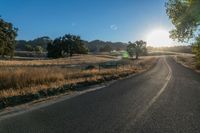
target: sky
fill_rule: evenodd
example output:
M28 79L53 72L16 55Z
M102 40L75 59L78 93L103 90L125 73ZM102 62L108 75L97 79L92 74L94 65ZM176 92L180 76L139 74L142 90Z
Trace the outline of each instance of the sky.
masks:
M0 0L0 13L1 17L5 20L13 23L15 27L19 28L18 35L17 39L31 40L32 39L43 36L48 36L54 39L55 38L63 35L69 33L73 34L80 35L82 39L90 41L97 39L107 41L111 41L115 42L119 41L123 42L134 41L142 39L145 40L149 34L157 29L164 29L169 30L173 27L171 23L166 14L165 8L165 4L166 0Z

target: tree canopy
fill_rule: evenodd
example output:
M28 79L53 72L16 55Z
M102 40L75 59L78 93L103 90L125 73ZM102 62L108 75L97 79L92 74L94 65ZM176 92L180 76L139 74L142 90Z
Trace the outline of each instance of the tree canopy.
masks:
M137 41L133 43L131 42L129 42L129 45L127 47L127 51L132 58L133 56L134 54L137 60L139 56L142 55L146 55L147 54L147 50L146 45L147 43L141 40L139 41Z
M52 43L48 43L47 48L48 53L47 56L51 58L55 58L66 57L72 56L74 54L84 54L88 53L88 49L85 46L85 45L81 39L80 36L73 35L69 34L67 34L62 37L56 38Z
M198 30L200 23L200 0L168 0L168 2L166 4L166 11L173 24L175 27L175 29L171 31L170 32L170 37L175 40L176 39L182 42L187 41L195 36L195 32L198 32Z
M15 39L17 35L17 29L13 27L13 24L5 21L1 18L0 19L0 53L3 58L6 55L10 55L10 57L13 57L15 48L15 43L16 43Z
M200 32L199 34L200 28L199 30L200 22L200 0L168 0L168 1L166 4L166 11L168 15L175 27L175 29L170 32L170 37L175 40L177 39L177 40L181 42L188 41L193 38L196 42L193 45L193 50L196 55L197 65L196 63L197 68L199 68L200 70Z

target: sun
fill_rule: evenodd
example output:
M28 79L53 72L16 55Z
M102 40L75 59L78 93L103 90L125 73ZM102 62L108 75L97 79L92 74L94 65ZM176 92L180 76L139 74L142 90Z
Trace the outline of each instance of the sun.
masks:
M164 29L156 29L154 30L147 35L147 44L148 46L159 47L169 46L172 45L172 41L173 43L172 39L170 39L169 35L170 37L170 35L168 30Z

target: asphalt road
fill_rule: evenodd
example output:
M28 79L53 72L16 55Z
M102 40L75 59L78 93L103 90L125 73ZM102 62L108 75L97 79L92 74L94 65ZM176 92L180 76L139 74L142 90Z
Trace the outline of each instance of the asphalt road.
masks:
M200 133L200 75L178 64L173 59L169 58L161 58L155 66L149 71L134 77L116 82L107 87L72 98L49 106L34 110L15 116L0 120L0 133L77 133L155 133Z

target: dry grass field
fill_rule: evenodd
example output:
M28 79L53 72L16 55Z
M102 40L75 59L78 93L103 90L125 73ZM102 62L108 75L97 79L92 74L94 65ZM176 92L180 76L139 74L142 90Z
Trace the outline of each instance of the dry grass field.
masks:
M91 69L82 69L79 67L60 67L59 64L69 65L71 61L74 64L86 64L90 65L90 63L96 63L107 62L112 61L117 59L109 56L93 56L86 55L88 56L81 56L73 57L69 62L69 59L45 60L21 61L1 61L0 70L0 99L4 99L9 98L33 94L33 95L41 93L46 93L46 91L68 89L74 89L73 85L74 86L81 84L84 86L86 85L101 83L107 81L116 79L127 76L134 73L139 72L146 70L156 61L156 57L146 57L139 60L125 60L126 64L117 66L117 70L115 67L107 68L101 68L99 71L98 65Z
M174 60L179 63L188 68L198 71L196 67L196 64L195 55L191 54L178 54L180 55L173 56Z
M75 65L86 64L99 63L109 61L116 60L117 58L113 56L105 55L83 55L85 56L80 55L78 56L74 56L70 58L51 59L49 59L43 60L45 59L39 60L0 60L0 67L3 66L7 66L5 67L12 66L32 66L50 66L57 65L55 66L62 65Z

